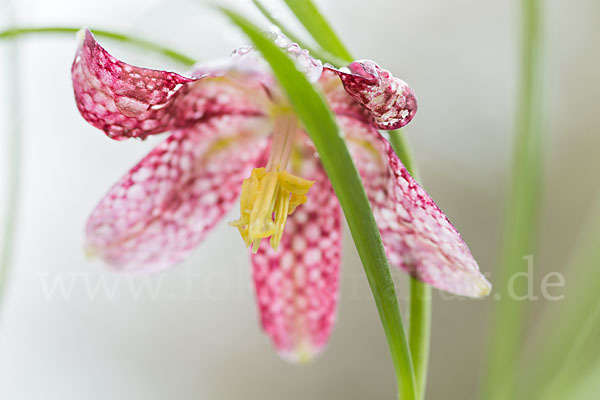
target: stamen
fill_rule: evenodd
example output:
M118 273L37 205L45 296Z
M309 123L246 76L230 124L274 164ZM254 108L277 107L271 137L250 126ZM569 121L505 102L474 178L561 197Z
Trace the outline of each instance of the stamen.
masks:
M242 183L242 191L240 199L240 218L230 223L231 226L237 227L247 247L252 244L252 251L256 253L263 238L270 237L270 244L273 249L277 250L282 237L288 215L292 214L298 206L306 202L307 198L306 194L314 182L303 179L293 175L285 170L298 128L296 118L291 114L285 114L275 119L274 134L269 160L266 168L254 168L249 178Z

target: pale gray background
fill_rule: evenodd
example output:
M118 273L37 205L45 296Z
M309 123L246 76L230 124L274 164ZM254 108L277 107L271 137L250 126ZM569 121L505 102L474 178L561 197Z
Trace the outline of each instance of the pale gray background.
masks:
M21 72L24 150L21 207L16 264L0 327L0 396L4 399L331 399L395 398L394 377L383 334L353 244L346 234L339 320L326 353L311 366L299 367L280 361L259 330L246 252L235 230L223 224L196 251L192 259L165 274L131 278L111 273L98 261L87 261L82 250L84 224L90 211L112 183L163 137L144 142L112 142L78 115L72 96L69 71L76 44L74 37L39 37L22 40ZM357 57L373 59L410 83L419 97L420 111L407 130L428 190L456 224L484 270L493 276L510 155L516 82L517 1L436 0L422 1L371 1L325 0L317 1ZM595 0L566 1L548 0L547 7L545 173L541 250L535 254L536 282L544 271L561 270L598 184L600 69L600 3ZM128 32L178 48L201 60L224 56L246 40L218 14L202 7L203 1L15 0L20 24L91 26ZM481 371L491 298L483 301L444 300L436 291L428 399L464 399L474 396ZM103 39L105 47L127 61L158 67L169 65L164 60ZM45 298L43 282L51 282L57 277L75 282L70 299ZM6 128L6 75L0 68L2 139L14 132ZM113 299L102 291L91 300L84 279L93 287L104 279L110 289L118 281ZM161 287L156 296L146 290L137 298L128 287L146 283ZM405 278L397 272L400 298L406 296ZM250 10L249 1L232 2L239 10ZM185 273L198 274L187 288ZM5 10L1 10L0 23L6 24Z

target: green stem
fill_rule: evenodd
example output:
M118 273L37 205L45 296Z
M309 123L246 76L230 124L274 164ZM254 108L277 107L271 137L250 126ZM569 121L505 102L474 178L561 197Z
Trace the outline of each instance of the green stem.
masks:
M418 395L420 399L424 399L427 379L427 375L431 326L431 288L432 287L410 276L410 321L409 344L411 351L415 372Z
M415 373L418 398L424 400L427 377L427 374L431 328L432 299L430 286L410 276L410 321L409 342ZM409 172L416 180L420 181L420 177L411 151L405 138L404 133L400 130L390 132L389 140L394 150Z
M338 67L346 65L350 60L341 59L338 57L322 49L318 49L310 46L282 24L264 5L260 0L252 0L254 4L257 8L273 25L277 26L284 35L304 49L308 50L311 55L324 62L326 62Z
M499 274L496 285L501 291L496 294L502 298L496 303L491 327L490 353L488 358L487 379L482 396L487 400L512 398L516 387L513 369L518 355L525 311L524 304L509 297L508 286L510 278L527 267L524 257L533 254L541 171L540 151L541 145L541 89L542 65L541 54L542 40L541 36L542 22L540 0L522 0L521 31L521 58L517 124L515 134L512 184L508 201L503 240L503 249L500 257ZM521 278L513 293L526 293L526 281Z
M146 40L119 33L103 30L95 29L91 29L94 35L127 43L155 52L186 66L190 66L196 63L194 59L174 50L156 44ZM15 27L0 32L0 39L14 38L19 36L35 34L73 34L78 32L82 28L72 27Z

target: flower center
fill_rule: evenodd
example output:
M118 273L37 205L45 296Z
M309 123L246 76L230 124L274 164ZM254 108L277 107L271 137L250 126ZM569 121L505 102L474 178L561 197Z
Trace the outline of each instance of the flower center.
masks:
M238 229L247 246L252 245L252 251L256 253L263 238L270 237L270 244L273 249L277 250L284 230L287 217L293 213L298 206L306 202L307 198L306 194L314 182L300 178L291 174L285 170L289 160L298 126L296 118L292 113L285 113L275 117L272 146L268 162L266 167L253 169L249 178L243 180L240 201L240 218L230 224Z

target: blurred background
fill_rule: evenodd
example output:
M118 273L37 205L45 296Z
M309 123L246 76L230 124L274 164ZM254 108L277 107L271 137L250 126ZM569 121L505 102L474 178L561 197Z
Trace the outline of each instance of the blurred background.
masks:
M19 72L21 133L23 142L21 191L15 261L0 324L0 397L7 399L237 399L331 399L394 398L396 390L391 361L372 297L350 237L345 234L338 322L326 352L311 365L298 367L281 361L260 331L254 301L247 253L236 231L222 223L185 263L165 273L131 277L110 272L100 261L86 259L83 250L83 231L87 216L112 184L165 136L126 142L111 141L81 118L74 103L69 72L76 45L75 36L32 36L20 40ZM427 189L463 235L482 269L493 283L510 165L516 90L518 15L518 1L490 1L320 0L318 4L356 56L375 60L411 85L419 99L419 114L406 129ZM541 217L539 249L534 255L534 313L528 317L532 329L543 302L539 283L547 272L562 271L597 191L600 166L600 79L600 3L596 0L569 2L545 0L544 200L539 206ZM118 0L14 0L16 26L85 26L129 33L171 47L202 60L225 56L248 40L203 1ZM434 291L433 328L427 399L466 399L476 394L484 360L490 309L494 294L484 300L464 300ZM6 89L14 79L7 71L8 42L0 42L0 124L2 160L6 160L9 110L15 100ZM131 63L185 71L156 56L127 45L99 39L112 54ZM248 1L230 1L239 10L264 23ZM395 271L401 301L409 296L404 275ZM6 1L0 4L0 30L10 25ZM280 7L282 19L294 26L294 20ZM0 205L7 189L3 180ZM235 210L225 220L234 220Z

